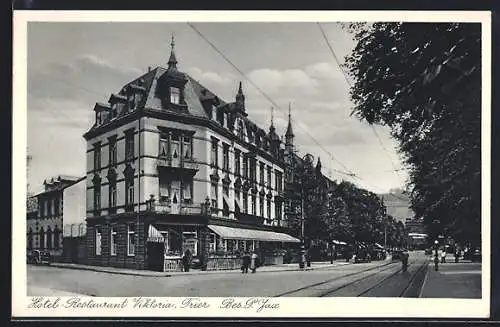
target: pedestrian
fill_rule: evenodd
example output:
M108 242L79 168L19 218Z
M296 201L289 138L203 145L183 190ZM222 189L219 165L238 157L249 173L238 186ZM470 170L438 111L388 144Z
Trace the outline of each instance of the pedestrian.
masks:
M252 273L255 273L257 268L257 262L258 256L255 251L252 251L250 266L250 268L252 271Z
M458 263L459 262L460 250L457 248L456 247L455 254L455 263Z
M189 272L190 267L191 263L191 253L189 249L187 249L184 254L182 258L183 267L185 272Z
M242 273L248 273L248 269L250 264L250 255L247 253L249 252L245 252L242 257Z
M444 264L446 260L446 249L443 249L441 253L441 263Z

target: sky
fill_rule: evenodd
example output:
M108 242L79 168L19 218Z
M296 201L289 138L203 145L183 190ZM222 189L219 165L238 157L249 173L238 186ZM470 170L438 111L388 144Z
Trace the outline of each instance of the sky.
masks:
M234 101L239 81L243 82L248 117L265 129L269 128L273 104L251 84L257 85L274 103L274 123L279 135L285 135L289 105L291 110L295 142L300 155L311 153L316 159L320 156L324 174L338 181L346 180L377 193L386 193L393 189L404 187L407 176L405 171L393 171L402 168L395 142L384 127L374 126L380 140L370 126L350 115L353 105L349 98L349 87L342 72L336 63L316 23L193 23L195 27L249 79L243 76L186 23L161 23L29 22L28 27L28 133L28 153L32 156L28 179L31 192L42 190L44 179L64 175L84 176L86 169L84 133L93 125L95 102L107 102L111 93L118 92L124 84L147 71L148 67L166 66L169 57L171 34L175 35L175 49L179 70L189 74L225 101ZM335 54L342 61L355 45L352 36L335 23L321 23ZM344 172L354 172L357 177L348 176Z

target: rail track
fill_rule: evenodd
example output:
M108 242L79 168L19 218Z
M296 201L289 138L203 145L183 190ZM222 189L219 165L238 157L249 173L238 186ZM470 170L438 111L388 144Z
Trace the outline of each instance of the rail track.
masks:
M399 262L390 262L385 264L380 265L326 280L316 283L308 285L275 295L277 297L300 295L300 293L309 290L313 290L318 287L324 286L330 283L337 283L342 280L349 280L349 281L341 285L336 286L323 291L316 292L311 296L318 297L335 296L334 293L344 290L348 287L361 283L383 272L391 270L397 267L395 271L386 276L369 287L364 289L353 296L360 297L365 295L378 287L380 287L392 278L402 272L401 263ZM404 288L400 293L398 297L404 297L415 281L421 271L427 267L428 262L427 261L411 274L411 276ZM411 260L408 265L416 264L416 260ZM357 276L362 275L361 277L350 280L353 276ZM372 273L365 274L370 271Z

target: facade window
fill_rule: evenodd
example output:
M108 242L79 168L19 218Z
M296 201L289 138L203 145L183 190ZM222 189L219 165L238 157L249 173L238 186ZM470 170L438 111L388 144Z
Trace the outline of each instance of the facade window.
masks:
M94 169L97 170L101 169L101 145L99 141L98 143L94 144Z
M249 213L248 195L246 192L243 192L243 207L244 213Z
M212 182L211 187L211 194L212 208L218 208L218 186L216 182Z
M53 249L52 248L52 232L50 226L47 229L46 236L47 240L46 244L47 242L47 247L45 247L49 250Z
M267 183L269 188L273 187L272 186L272 170L271 166L267 166Z
M114 137L109 138L109 165L112 166L116 165L117 161L117 143L116 136L112 136Z
M39 247L40 249L44 249L45 247L45 232L43 226L40 230L39 235L40 233L39 237L40 239L39 243Z
M243 158L243 174L244 178L248 178L248 157L244 155Z
M60 214L60 210L59 205L60 202L58 198L56 198L54 199L54 203L53 205L55 214L58 215Z
M257 180L256 171L256 160L254 159L250 159L250 179L251 181L255 181Z
M117 193L116 180L111 180L109 184L109 209L110 213L114 213L116 212L117 198Z
M102 247L102 237L101 228L100 226L96 226L95 231L95 254L96 256L100 256L101 255Z
M211 149L211 164L213 167L217 167L218 165L218 140L214 138L212 138Z
M236 175L240 175L241 174L240 159L240 150L235 150L235 154L234 152L235 157L234 162L235 160L235 173Z
M135 223L133 223L128 225L127 238L127 252L128 256L133 256L135 255L136 241L136 227Z
M229 145L227 144L223 144L223 168L225 171L229 171Z
M52 215L53 213L52 204L52 200L50 199L48 199L46 203L47 203L48 208L47 211L49 215Z
M179 88L175 87L170 87L170 102L173 104L180 104L180 93L181 93Z
M133 159L134 157L134 132L132 131L130 131L125 134L125 154L126 160Z
M192 182L188 181L183 181L182 196L184 203L188 203L187 204L192 202Z
M276 201L275 204L275 219L277 220L281 220L282 216L282 206L280 201Z
M192 157L192 141L191 137L183 137L183 147L184 159L191 159Z
M243 123L240 121L238 125L238 136L242 139L244 139L244 130Z
M173 134L171 138L171 148L172 152L171 154L173 159L177 159L181 156L180 147L180 140L179 135L175 134Z
M131 175L126 176L125 184L126 192L125 202L126 208L127 211L131 211L133 207L134 201L134 178L133 174L129 174Z
M262 185L264 185L265 181L264 175L265 169L265 164L261 162L259 167L260 183Z
M101 187L100 183L96 183L95 185L94 183L94 210L100 210L101 206Z
M223 200L223 212L222 210L223 216L228 217L230 212L229 213L230 209L229 211L229 206L225 200Z
M160 142L159 157L167 158L165 157L167 157L169 153L168 144L168 139L166 135L162 134L161 134L160 138Z
M257 214L256 209L256 195L252 195L252 215L256 215Z
M117 233L114 227L111 227L110 232L110 255L114 256L117 255Z
M269 219L273 218L271 216L271 200L269 197L267 200L267 218Z
M265 202L264 196L260 196L259 199L259 215L263 217L264 215L264 200Z
M282 173L278 171L275 171L275 188L278 192L282 192L283 188L282 187Z
M58 227L56 226L54 230L54 249L57 250L59 249L60 243L60 231Z
M167 181L160 179L160 201L161 203L165 203L169 201L170 199L170 195L171 185L170 181Z

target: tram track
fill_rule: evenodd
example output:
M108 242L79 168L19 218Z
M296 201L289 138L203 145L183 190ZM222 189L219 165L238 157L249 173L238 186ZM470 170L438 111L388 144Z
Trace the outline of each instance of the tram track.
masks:
M288 296L294 293L297 293L305 290L310 289L333 282L350 277L368 272L368 271L380 269L381 267L385 267L390 266L389 268L383 269L375 273L368 275L372 276L381 272L389 269L394 266L395 262L390 262L384 264L373 267L368 268L363 270L351 273L341 276L316 283L307 285L302 287L291 290L275 295L274 297L279 297ZM339 287L339 289L355 282L362 279L367 278L367 276L364 277L343 285Z
M291 290L275 295L275 297L292 296L303 296L326 297L331 296L335 297L335 293L339 293L349 294L348 287L353 287L353 297L362 297L378 288L382 288L392 279L402 272L402 267L395 266L400 264L400 262L390 262L385 264L380 265L326 280ZM422 262L418 260L412 260L408 266L421 263L419 267L414 271L410 273L409 279L403 279L403 276L396 280L396 286L392 285L397 288L403 286L401 291L397 291L395 297L418 297L418 295L414 294L417 286L417 282L428 265L428 261ZM396 267L398 268L393 272L391 272L380 280L359 292L355 290L356 286L362 285L379 274L389 271ZM315 292L316 289L327 286L330 283L337 283L345 279L346 283L327 289L323 291L319 290ZM350 278L360 275L360 277L350 281ZM304 293L312 292L310 295L301 295ZM347 295L338 295L342 297Z

